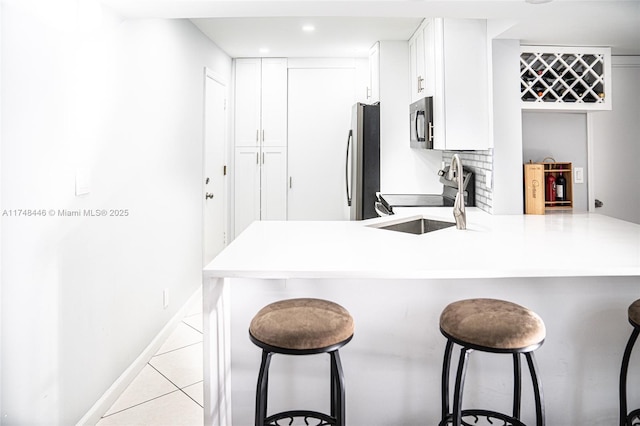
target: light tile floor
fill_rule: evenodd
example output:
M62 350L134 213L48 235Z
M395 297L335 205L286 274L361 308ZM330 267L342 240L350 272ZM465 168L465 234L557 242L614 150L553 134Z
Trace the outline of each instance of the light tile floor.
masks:
M97 426L119 425L188 426L203 426L203 348L202 301L200 299L193 302L183 319L158 351L97 424Z

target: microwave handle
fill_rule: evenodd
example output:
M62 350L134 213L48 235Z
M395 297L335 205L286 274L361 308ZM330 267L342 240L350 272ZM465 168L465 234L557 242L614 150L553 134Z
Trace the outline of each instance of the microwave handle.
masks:
M346 188L347 200L347 204L350 208L352 201L349 184L350 180L349 172L350 146L353 138L353 131L349 130L347 142L346 158L345 165L345 178Z
M418 121L419 123L418 117L421 115L426 117L425 115L425 111L417 111L416 114L415 125L416 137L417 141L422 142L426 141L425 140L425 138L419 136L419 130Z

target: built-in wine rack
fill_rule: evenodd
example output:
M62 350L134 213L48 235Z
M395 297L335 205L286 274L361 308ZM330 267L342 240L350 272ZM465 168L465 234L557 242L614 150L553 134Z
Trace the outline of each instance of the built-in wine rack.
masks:
M575 48L522 46L520 58L520 75L522 108L527 109L560 109L583 110L602 110L611 109L610 94L611 90L610 75L610 48L585 49Z

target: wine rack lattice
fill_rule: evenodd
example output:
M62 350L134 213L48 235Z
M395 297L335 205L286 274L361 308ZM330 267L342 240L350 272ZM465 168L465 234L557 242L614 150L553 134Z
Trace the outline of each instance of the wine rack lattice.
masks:
M607 90L609 90L607 77L609 56L606 52L600 51L582 53L574 52L547 52L538 50L530 51L522 50L520 57L520 75L521 89L520 94L524 109L527 105L543 107L539 104L547 104L551 107L577 108L588 107L597 108L606 102Z

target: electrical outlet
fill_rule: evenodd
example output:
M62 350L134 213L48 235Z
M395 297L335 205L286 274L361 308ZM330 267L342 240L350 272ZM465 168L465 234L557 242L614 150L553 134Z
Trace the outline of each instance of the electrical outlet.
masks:
M163 307L164 309L168 308L169 304L169 289L167 288L166 287L163 291Z
M579 184L584 183L584 172L583 168L579 167L576 167L574 170L574 183Z

